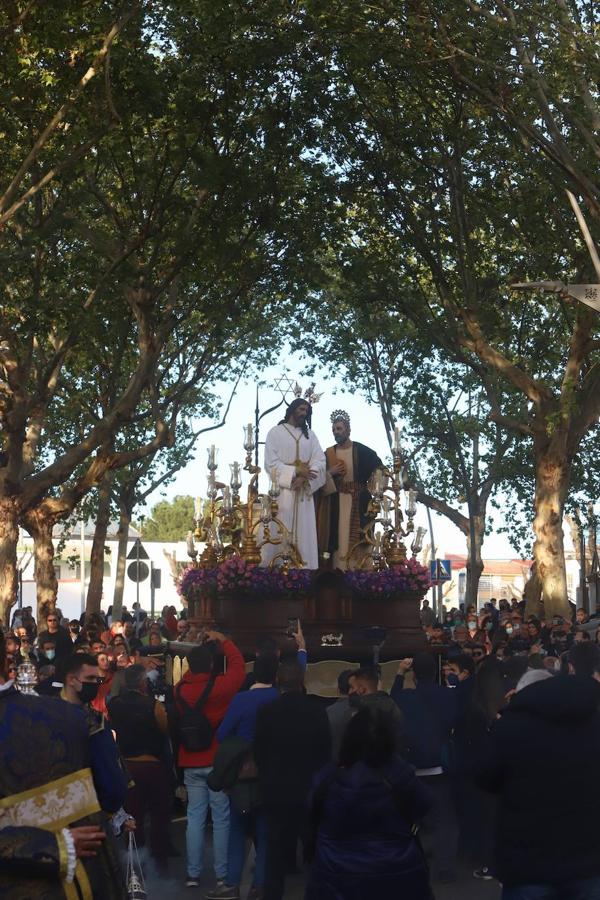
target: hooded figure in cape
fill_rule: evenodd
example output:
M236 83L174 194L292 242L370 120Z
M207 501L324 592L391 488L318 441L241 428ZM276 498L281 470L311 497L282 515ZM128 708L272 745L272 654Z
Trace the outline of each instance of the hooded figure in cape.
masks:
M290 404L282 421L267 433L265 448L265 469L268 474L276 473L281 491L278 500L279 511L278 516L288 529L291 540L295 545L302 559L304 568L318 569L318 554L314 494L325 482L325 457L318 440L310 428L312 408L309 402L302 398L298 398ZM280 551L280 545L265 544L262 548L262 565L267 565ZM276 536L276 528L272 525L272 535Z
M365 445L350 439L350 416L343 410L335 410L330 417L335 444L326 450L327 475L325 485L319 493L317 500L317 519L319 556L323 566L331 566L335 569L345 570L352 567L361 555L352 552L362 541L361 529L365 528L369 521L367 511L371 496L367 484L374 471L379 468L384 468L383 463L375 452Z
M101 809L106 798L113 813L125 798L126 781L118 782L118 775L106 760L99 757L82 709L57 698L43 697L19 692L12 681L5 681L6 658L4 640L0 634L0 897L14 900L125 900L125 883L108 838L104 836L107 823ZM102 787L103 782L112 783L111 792L104 798Z

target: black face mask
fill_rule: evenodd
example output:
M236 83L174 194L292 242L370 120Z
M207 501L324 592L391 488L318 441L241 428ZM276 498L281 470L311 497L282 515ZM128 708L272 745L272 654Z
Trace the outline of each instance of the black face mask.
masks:
M96 698L98 691L99 686L97 682L91 683L84 682L86 683L82 683L81 690L79 694L80 699L83 704L86 704L91 702Z

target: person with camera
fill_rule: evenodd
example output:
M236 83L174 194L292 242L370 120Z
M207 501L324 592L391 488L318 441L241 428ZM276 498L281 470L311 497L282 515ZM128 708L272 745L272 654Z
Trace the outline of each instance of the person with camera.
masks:
M173 691L179 741L178 764L184 771L184 782L188 795L186 840L187 856L187 887L197 887L202 868L205 826L209 805L213 824L213 862L218 887L226 884L229 831L229 799L225 793L212 791L206 782L212 769L217 746L216 730L224 718L230 703L244 681L245 667L243 656L235 644L218 631L207 631L203 644L194 647L187 656L189 668ZM225 673L218 674L217 657L222 653L226 660Z

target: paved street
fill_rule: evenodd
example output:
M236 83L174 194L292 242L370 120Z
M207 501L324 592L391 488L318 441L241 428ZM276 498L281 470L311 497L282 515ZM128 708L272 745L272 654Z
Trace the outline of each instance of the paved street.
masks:
M197 889L188 889L184 888L185 870L185 819L179 818L172 826L174 843L182 852L181 858L172 860L172 878L168 881L156 881L150 876L147 881L148 900L175 900L175 898L188 897L192 900L200 899L205 891L214 885L214 881L210 868L210 846L207 847L206 859L208 872L201 877L201 886ZM456 883L449 885L434 884L434 900L500 900L500 887L496 881L489 882L473 879L471 870L463 869ZM284 900L302 900L304 893L304 874L289 877ZM250 864L246 868L246 875L241 895L244 899L249 888Z

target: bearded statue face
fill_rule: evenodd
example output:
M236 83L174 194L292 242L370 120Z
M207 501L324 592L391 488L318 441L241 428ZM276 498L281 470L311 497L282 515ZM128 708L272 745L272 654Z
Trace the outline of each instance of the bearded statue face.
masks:
M350 425L340 418L332 424L332 431L335 442L339 445L344 443L349 439L350 433Z
M301 427L306 424L309 408L307 403L304 403L297 406L295 410L291 412L290 418L291 424L295 427Z

